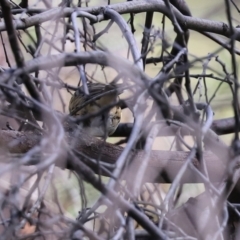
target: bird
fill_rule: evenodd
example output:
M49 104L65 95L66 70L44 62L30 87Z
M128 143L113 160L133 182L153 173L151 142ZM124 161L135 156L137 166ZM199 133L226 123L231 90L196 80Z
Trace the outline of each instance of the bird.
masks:
M81 121L79 125L90 135L96 137L105 137L109 136L113 134L117 128L120 122L121 118L121 108L118 104L109 109L105 110L103 108L108 106L119 101L119 96L121 93L118 88L116 83L114 82L107 84L91 82L87 82L87 86L90 94L85 94L82 86L77 90L75 92L72 96L69 103L69 115L75 117L81 116L85 116L89 115L89 118Z

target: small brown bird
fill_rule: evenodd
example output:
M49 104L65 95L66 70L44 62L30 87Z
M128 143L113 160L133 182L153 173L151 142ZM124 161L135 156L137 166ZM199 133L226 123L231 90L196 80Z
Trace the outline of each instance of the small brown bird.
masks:
M108 106L108 105L118 101L120 92L118 91L115 83L105 84L88 82L87 87L88 85L89 95L84 94L82 87L74 93L70 101L69 106L69 112L71 116L81 116L94 114L98 112L103 108ZM109 110L102 111L102 112L81 122L81 126L85 129L87 133L93 136L99 137L103 137L108 136L114 133L119 124L121 117L121 106L115 106Z

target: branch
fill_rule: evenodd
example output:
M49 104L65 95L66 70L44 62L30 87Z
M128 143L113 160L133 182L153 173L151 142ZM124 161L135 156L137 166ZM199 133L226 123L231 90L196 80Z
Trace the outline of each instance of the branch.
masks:
M92 14L97 15L102 13L102 7L75 8L63 8L53 8L49 10L33 9L32 12L42 12L31 17L24 19L20 19L15 21L15 29L25 29L32 26L43 23L50 20L54 20L57 18L65 17L69 17L74 11L84 11ZM204 19L185 16L182 14L174 7L173 10L175 16L178 22L183 25L188 29L197 31L201 32L205 31L206 32L216 33L227 37L231 37L232 35L231 29L229 27L226 23ZM149 1L141 1L120 3L107 6L121 14L132 13L150 12L148 11L156 12L160 12L168 16L169 16L169 12L163 1L155 0ZM234 27L234 33L237 41L240 41L240 29ZM0 23L0 31L5 31L6 29L5 23ZM104 16L100 15L98 21L104 20ZM18 10L16 13L22 12ZM30 8L27 12L31 11ZM26 11L24 8L22 11Z
M31 60L25 63L24 68L17 69L14 73L8 72L1 73L0 78L2 82L6 81L9 77L23 74L24 73L30 73L41 70L46 70L51 69L56 67L67 66L75 66L79 64L91 64L89 63L112 67L118 71L120 71L128 76L132 76L132 78L137 80L142 79L149 80L146 74L142 72L139 68L135 66L129 61L125 59L110 53L99 51L95 51L93 52L69 53L65 53L40 57Z
M169 151L157 151L155 150L150 152L150 158L143 181L156 182L171 182L185 162L189 154L188 152L178 151L173 152ZM81 134L81 137L76 139L68 133L66 133L67 142L72 146L73 142L76 144L74 148L78 151L92 159L98 159L101 152L101 163L114 164L124 149L122 147L113 145L109 143L104 143L101 139L91 138L86 135ZM31 133L4 130L0 130L0 143L1 149L7 150L11 153L18 154L22 154L26 153L35 146L37 146L41 140L41 136ZM204 152L203 156L205 160L210 178L211 181L217 182L221 180L225 173L225 166L215 155L210 152ZM141 166L144 159L144 151L138 151L135 153L131 153L134 158L131 165L125 173L125 177L130 178L132 173ZM184 175L182 181L184 183L193 183L202 182L191 169L188 169ZM86 163L97 173L97 166L89 161ZM199 170L199 164L196 158L195 158L192 163ZM60 167L64 167L60 161L55 164ZM66 164L66 168L70 168L68 164ZM82 161L81 157L78 161Z

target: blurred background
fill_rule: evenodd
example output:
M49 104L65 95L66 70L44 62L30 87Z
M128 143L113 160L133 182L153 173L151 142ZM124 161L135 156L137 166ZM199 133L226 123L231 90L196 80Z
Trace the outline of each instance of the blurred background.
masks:
M222 77L225 76L223 69L215 59L216 55L225 64L228 72L232 74L231 57L228 51L223 49L217 44L208 38L199 33L194 31L190 31L190 37L188 45L189 57L191 63L190 74L203 74L203 64L208 64L206 74L212 73L216 76ZM48 188L45 198L48 203L54 207L56 200L56 195L53 194L54 188L57 189L57 197L64 213L68 216L75 219L82 207L82 202L81 198L82 190L79 186L79 181L74 175L68 171L55 168L51 187ZM75 48L74 42L70 41L73 37L71 30L63 50L62 38L64 31L64 25L54 19L41 25L42 36L45 41L40 48L36 57L51 54L58 54L59 51L74 52ZM224 1L215 0L209 1L186 0L193 17L224 22L227 23ZM132 60L128 50L128 45L117 25L114 23L107 33L101 36L96 42L96 46L119 56ZM222 83L211 104L214 111L214 119L233 117L232 102L232 95L228 84ZM44 80L49 79L60 78L64 82L73 86L77 86L79 82L79 73L76 67L67 67L52 70L53 76L49 76L47 72L41 71L39 78ZM49 87L52 97L52 104L56 110L66 113L68 113L68 105L71 95L71 91L61 90L51 87ZM117 73L112 69L104 67L88 64L86 68L87 75L91 78L101 82L105 82L113 80ZM2 44L0 44L0 66L4 68L8 68L3 47L4 42L10 62L12 67L16 65L10 49L6 33L2 31ZM178 204L185 202L191 196L193 197L205 190L201 184L186 184L182 195ZM134 16L134 24L135 30L134 34L140 50L145 18L145 13L141 13ZM154 143L153 149L160 150L169 150L175 137L157 137ZM91 207L99 196L97 192L89 185L84 182L84 186L87 202L87 207ZM175 37L172 24L166 17L165 19L166 23L165 28L165 38L169 45L168 52L170 50ZM86 20L87 31L92 36L102 30L107 26L108 20L92 25ZM154 17L152 33L162 35L162 19L163 15L160 13L154 13ZM34 27L28 29L29 34L23 31L18 31L21 40L27 46L33 42L29 35L36 39ZM207 95L209 99L213 96L220 83L214 79L206 78L207 86ZM206 92L202 81L194 96L196 102L206 102ZM149 76L153 77L161 70L162 63L147 65L146 72ZM161 39L157 38L153 46L153 51L149 53L148 57L158 57L161 52ZM123 109L121 122L133 122L133 117L130 109ZM107 6L107 0L89 0L86 5L90 6ZM233 26L240 25L239 20L239 14L236 9L232 6ZM2 177L1 183L2 187L12 186L13 177ZM29 8L41 8L45 7L41 1L31 1L29 3ZM168 184L157 185L161 192L163 197L169 186ZM22 44L21 46L25 60L29 60L33 58L26 50ZM223 141L230 145L232 138L232 134L221 136ZM34 178L29 179L29 183L23 190L23 196L27 192ZM194 89L199 79L195 78L191 78L192 89ZM57 7L61 1L48 1L53 7ZM82 51L93 51L89 47L82 45ZM14 19L27 17L25 14L17 14ZM113 143L118 141L118 138L108 138L108 141ZM130 17L128 13L122 16L127 22ZM79 18L78 27L82 32L83 26ZM128 97L130 93L126 91L120 98ZM177 104L175 97L172 96L171 102ZM124 2L111 0L111 4ZM48 44L48 41L54 44L54 47ZM236 41L236 48L239 48L239 43ZM240 8L240 1L235 1L236 2ZM224 41L228 40L221 36L219 36ZM107 177L102 179L107 182ZM16 5L21 1L15 1ZM237 56L237 62L239 62L239 56ZM213 57L208 57L210 53ZM86 6L83 2L82 7ZM191 144L191 138L188 143Z

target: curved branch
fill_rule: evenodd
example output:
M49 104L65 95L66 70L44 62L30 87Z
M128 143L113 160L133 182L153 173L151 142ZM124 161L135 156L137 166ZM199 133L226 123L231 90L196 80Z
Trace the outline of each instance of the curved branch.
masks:
M106 7L104 11L104 14L108 16L117 23L127 41L131 52L135 63L139 68L139 69L143 70L143 68L141 56L139 49L138 51L137 43L127 24L121 16L120 14L119 14L115 11L107 7Z
M134 65L129 61L125 59L110 53L99 51L92 52L70 53L65 53L40 57L31 60L25 63L25 67L16 69L13 73L9 71L7 72L1 73L0 78L2 82L6 81L9 77L18 76L24 73L31 73L35 71L52 69L52 68L64 66L75 66L79 64L97 64L111 67L117 70L128 76L132 76L136 81L140 79L145 80L149 80L149 77L142 71L138 67Z

